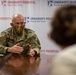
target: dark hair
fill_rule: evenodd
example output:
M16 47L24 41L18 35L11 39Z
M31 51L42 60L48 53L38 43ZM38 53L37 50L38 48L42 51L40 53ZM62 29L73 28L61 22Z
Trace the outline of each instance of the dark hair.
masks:
M51 23L52 25L52 30L50 34L51 37L57 44L65 46L67 45L71 45L75 43L76 43L76 6L72 5L67 6L61 7L57 10L57 11Z

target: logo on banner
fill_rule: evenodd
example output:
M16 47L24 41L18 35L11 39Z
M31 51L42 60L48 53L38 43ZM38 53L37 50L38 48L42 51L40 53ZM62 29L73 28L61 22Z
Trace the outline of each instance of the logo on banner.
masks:
M29 22L29 20L30 22L29 17L26 17L24 18L26 22Z
M53 0L48 0L47 2L48 6L53 6Z
M1 2L3 6L22 6L24 4L36 4L35 1L31 0L27 1L18 0L14 1L16 0L7 0L9 1L5 0L2 0Z
M6 6L6 0L2 0L1 2L3 6Z

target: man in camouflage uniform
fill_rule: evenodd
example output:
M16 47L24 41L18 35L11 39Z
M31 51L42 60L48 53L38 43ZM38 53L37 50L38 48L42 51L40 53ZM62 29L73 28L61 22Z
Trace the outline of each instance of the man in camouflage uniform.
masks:
M40 54L40 50L41 48L39 40L34 31L30 29L24 28L25 26L26 21L25 23L24 21L24 17L22 15L18 14L17 14L13 16L12 19L12 23L9 24L13 27L11 27L6 30L2 32L1 31L0 38L0 53L4 53L5 54L10 52L11 53L27 54L31 56L33 56L37 54ZM25 43L21 46L20 43L23 42Z

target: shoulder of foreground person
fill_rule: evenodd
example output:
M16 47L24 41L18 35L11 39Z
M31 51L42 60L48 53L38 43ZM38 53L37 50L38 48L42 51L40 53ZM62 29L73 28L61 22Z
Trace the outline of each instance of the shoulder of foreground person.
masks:
M76 75L75 73L76 73L76 72L73 72L76 70L76 45L71 45L73 46L70 46L64 49L53 61L51 69L52 69L51 74L52 75Z
M75 59L76 55L76 44L72 45L68 47L67 47L61 51L59 55L55 58L55 60L60 59L64 59L62 58L73 60L74 59L75 61L76 57Z

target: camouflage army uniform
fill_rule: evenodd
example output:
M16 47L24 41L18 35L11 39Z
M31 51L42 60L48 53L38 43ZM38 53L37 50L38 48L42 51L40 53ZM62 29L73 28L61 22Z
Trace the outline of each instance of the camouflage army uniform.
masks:
M23 49L22 54L27 54L29 50L29 45L31 45L33 49L33 51L34 49L36 53L39 54L40 53L40 49L41 49L39 40L36 35L34 31L30 29L24 29L22 37L21 35L20 37L13 34L13 28L11 28L13 27L9 28L1 33L0 36L0 53L5 53L6 55L6 51L8 47L11 47L16 44L23 40L25 40L25 42L22 46L24 50Z

